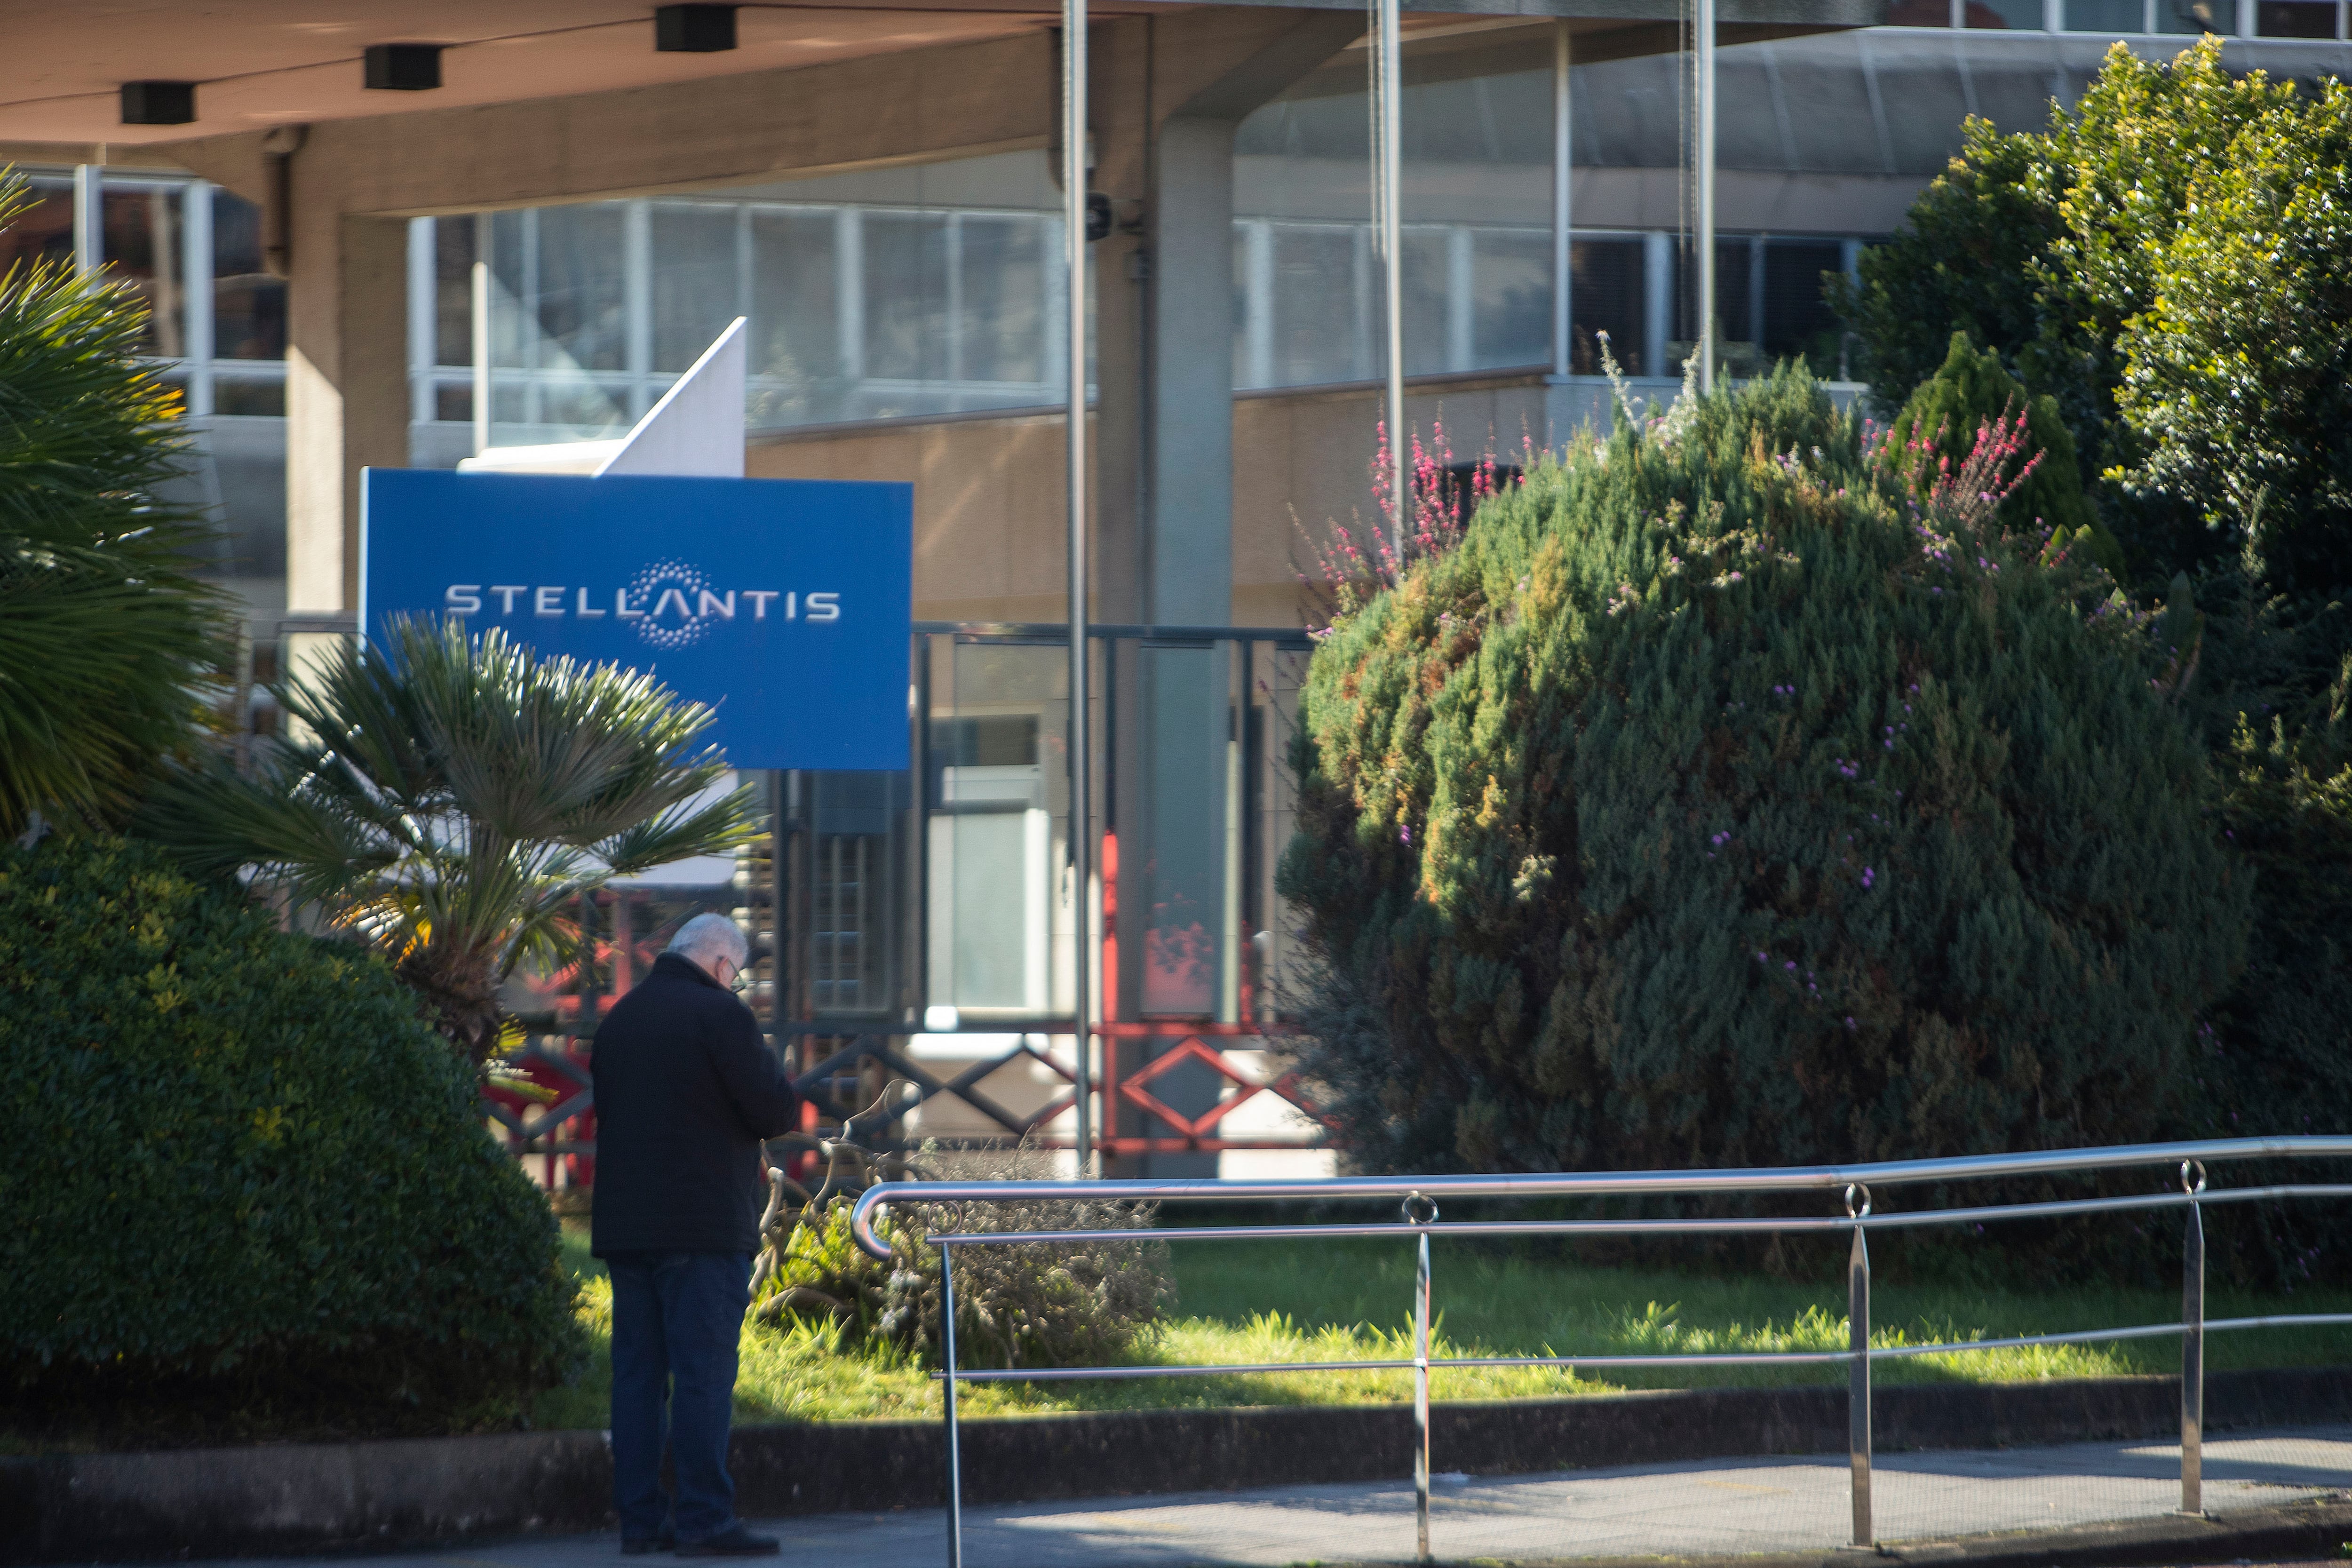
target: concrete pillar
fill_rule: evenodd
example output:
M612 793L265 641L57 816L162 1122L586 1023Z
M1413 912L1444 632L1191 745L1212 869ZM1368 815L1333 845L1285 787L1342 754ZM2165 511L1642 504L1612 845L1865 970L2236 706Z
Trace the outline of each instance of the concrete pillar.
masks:
M402 467L408 463L409 398L406 384L407 225L402 218L351 216L333 211L331 182L307 162L318 155L315 145L295 158L287 375L288 604L296 616L353 614L358 598L360 470L366 466Z
M1278 14L1262 20L1239 6L1161 23L1151 68L1157 100L1173 106L1158 128L1146 203L1150 284L1143 355L1147 382L1143 523L1144 618L1160 625L1227 625L1231 621L1233 340L1235 324L1232 177L1234 135L1241 121L1362 34L1362 18L1351 11Z
M1097 483L1106 588L1114 571L1130 574L1137 619L1157 625L1228 626L1232 617L1234 268L1232 152L1240 121L1359 36L1363 21L1355 13L1280 13L1230 6L1125 24L1095 76L1099 190L1141 195L1142 244L1105 242L1097 254L1100 404ZM1225 762L1234 721L1232 659L1223 648L1129 647L1118 672L1119 1011L1215 1015L1217 987L1196 988L1170 968L1169 952L1215 953L1233 944ZM1154 1083L1186 1115L1213 1104L1218 1086L1206 1072L1187 1067ZM1159 1155L1123 1164L1129 1174L1213 1175L1214 1155ZM1139 1051L1135 1041L1123 1059L1129 1072L1165 1047ZM1115 1127L1141 1131L1131 1110ZM1106 617L1117 590L1103 594Z
M1159 138L1150 213L1151 275L1150 426L1147 437L1151 476L1146 619L1157 625L1226 625L1231 619L1233 472L1233 154L1237 120L1177 117L1165 122Z
M1091 129L1096 142L1095 190L1113 201L1114 232L1092 247L1097 401L1091 453L1093 615L1099 623L1129 624L1144 620L1145 552L1142 541L1147 396L1144 382L1149 251L1140 221L1147 209L1152 129L1150 90L1158 26L1149 18L1098 21L1092 28L1089 54Z

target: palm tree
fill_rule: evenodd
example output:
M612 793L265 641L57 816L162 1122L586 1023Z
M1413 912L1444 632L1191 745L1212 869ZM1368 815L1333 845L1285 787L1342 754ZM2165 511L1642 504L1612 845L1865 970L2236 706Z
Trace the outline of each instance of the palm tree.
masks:
M574 954L581 935L570 913L580 897L608 881L688 857L730 851L756 829L756 792L748 787L714 802L704 799L725 770L715 750L688 751L713 715L633 669L541 657L495 629L470 640L462 626L396 619L378 647L346 645L303 677L271 688L290 722L244 774L225 756L177 773L153 793L139 826L204 875L253 873L375 945L420 997L439 1030L478 1066L497 1048L504 1017L499 990L525 958L561 962Z
M17 837L37 816L65 826L99 826L121 817L158 758L193 744L211 721L206 689L234 660L226 599L188 573L208 537L202 517L155 499L186 461L178 394L138 357L148 312L133 289L86 279L58 261L15 263L0 278L0 837ZM20 218L31 204L22 177L0 171L0 231Z

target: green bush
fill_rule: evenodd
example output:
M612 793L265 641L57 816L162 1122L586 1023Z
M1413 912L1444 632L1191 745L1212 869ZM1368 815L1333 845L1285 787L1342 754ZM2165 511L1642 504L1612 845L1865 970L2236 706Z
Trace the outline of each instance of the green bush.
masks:
M2334 80L2312 89L2225 70L2219 40L2205 39L2165 66L2115 48L2090 91L2042 132L2006 136L1971 121L1962 157L1914 204L1906 231L1864 255L1860 288L1843 295L1880 400L1889 407L1931 369L1928 355L1956 329L1999 355L2035 394L2053 396L2077 442L2104 520L2123 542L2135 593L2166 605L2154 635L2225 787L2221 820L2239 879L2252 882L2253 922L2248 963L2201 1044L2186 1129L2252 1134L2352 1128L2352 944L2343 940L2352 879L2352 742L2341 719L2352 645L2352 336L2345 266L2352 94ZM2268 1262L2291 1278L2312 1249L2274 1228Z
M426 1428L511 1415L515 1400L563 1377L582 1350L550 1215L536 1190L483 1132L473 1072L442 1045L388 968L357 947L285 933L235 890L193 884L161 851L127 840L81 838L0 852L0 1379L31 1407L154 1410L158 1403L352 1430Z
M2352 1128L2352 657L2340 667L2326 711L2298 729L2277 718L2261 729L2242 719L2216 758L2225 784L2221 821L2237 856L2256 873L2247 968L2201 1035L2192 1115L2184 1131L2199 1136L2338 1133ZM2352 1258L2352 1218L2340 1205L2297 1204L2265 1212L2236 1239L2235 1271L2284 1284L2320 1276L2341 1279ZM2325 1169L2306 1163L2269 1172L2271 1179L2304 1182L2352 1180L2352 1163ZM2252 1184L2263 1175L2250 1169L2231 1178Z
M2175 574L2217 575L2240 573L2256 597L2294 600L2294 630L2352 652L2352 629L2304 624L2351 585L2352 456L2341 437L2352 356L2342 267L2352 94L2332 79L2311 89L2225 68L2219 39L2206 38L2165 65L2115 46L2089 91L2041 131L2001 136L1988 121L1969 121L1961 155L1915 203L1901 234L1863 253L1858 287L1832 289L1860 335L1875 400L1889 414L1935 371L1955 330L1998 355L2032 393L2054 397L2142 591L2164 594ZM2337 656L2302 660L2314 679L2295 695L2307 702L2335 678ZM2242 679L2282 656L2248 649L2229 673Z
M759 1292L754 1321L774 1325L797 1317L840 1324L844 1349L938 1363L942 1307L940 1251L921 1238L942 1231L991 1232L1139 1227L1150 1224L1150 1207L1117 1202L1066 1201L968 1205L908 1205L885 1210L877 1229L898 1255L885 1263L859 1249L848 1226L854 1200L840 1196L790 1226L778 1266ZM1176 1298L1167 1247L1160 1242L1125 1241L964 1247L956 1256L958 1360L969 1366L1051 1366L1113 1363L1155 1332ZM1043 1180L1052 1173L1043 1162L1024 1157L1001 1175Z
M2103 574L2003 533L1975 498L1999 488L1966 473L1917 506L1801 372L1573 447L1480 510L1462 543L1334 627L1314 655L1303 702L1300 826L1279 872L1324 963L1311 1068L1330 1086L1359 1160L1406 1170L1759 1165L2110 1142L2150 1136L2181 1110L2200 1019L2242 960L2248 889L2221 847L2204 751L2166 689L2138 620L2111 600Z
M2228 157L2193 167L2181 214L2160 247L2149 246L2150 303L2123 325L2116 343L2126 371L2116 395L2120 413L2140 438L2140 461L2125 478L2133 488L2178 500L2211 532L2240 542L2272 591L2305 598L2341 598L2352 585L2352 90L2332 78L2310 97L2274 89L2230 144Z
M1889 437L1898 451L1916 440L1950 470L1958 470L1982 433L1997 423L2025 416L2027 438L2041 458L2002 503L1998 516L2007 528L2021 534L2048 529L2053 547L2075 546L2119 580L2126 570L2120 549L2098 521L2083 488L2073 439L2051 396L2032 396L2002 368L1996 353L1972 349L1965 332L1953 332L1943 364L1914 390L1895 420Z
M1832 302L1858 335L1858 365L1882 416L1893 416L1914 387L1932 376L1947 356L1950 333L1958 329L2011 360L2037 337L2042 317L2035 268L2060 231L2059 215L2042 189L2039 140L2030 134L2001 135L1990 121L1971 117L1963 122L1963 152L1912 202L1902 230L1885 243L1863 248L1853 284L1832 277L1826 285Z

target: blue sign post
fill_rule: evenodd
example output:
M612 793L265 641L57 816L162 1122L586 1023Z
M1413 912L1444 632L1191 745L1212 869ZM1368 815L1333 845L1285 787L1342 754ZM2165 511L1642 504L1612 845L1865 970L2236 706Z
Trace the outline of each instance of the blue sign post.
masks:
M707 736L736 768L900 770L908 766L908 669L911 584L911 487L906 484L637 476L530 476L370 468L362 478L361 635L377 637L390 616L460 617L476 632L497 626L543 653L637 668L717 712Z

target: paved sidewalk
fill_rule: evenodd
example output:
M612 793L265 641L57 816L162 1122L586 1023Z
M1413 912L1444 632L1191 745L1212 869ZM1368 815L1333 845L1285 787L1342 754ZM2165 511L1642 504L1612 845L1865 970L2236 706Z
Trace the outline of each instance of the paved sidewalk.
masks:
M1432 1548L1438 1560L1650 1555L1701 1556L1820 1551L1842 1544L1851 1529L1847 1468L1842 1457L1717 1460L1512 1477L1443 1476L1433 1500ZM1320 1561L1410 1561L1414 1549L1412 1487L1400 1484L1304 1486L1245 1493L1207 1493L968 1509L964 1515L966 1568L1172 1568L1212 1563L1274 1568ZM2179 1506L2179 1446L2111 1443L1880 1456L1873 1472L1877 1534L1886 1542L2163 1517ZM2212 1511L2274 1506L2352 1489L2352 1425L2210 1437L2204 1446L2205 1507ZM828 1515L754 1522L783 1539L786 1562L927 1565L945 1563L944 1510L928 1508L882 1515ZM574 1568L617 1562L617 1536L605 1532L370 1559L371 1568Z

